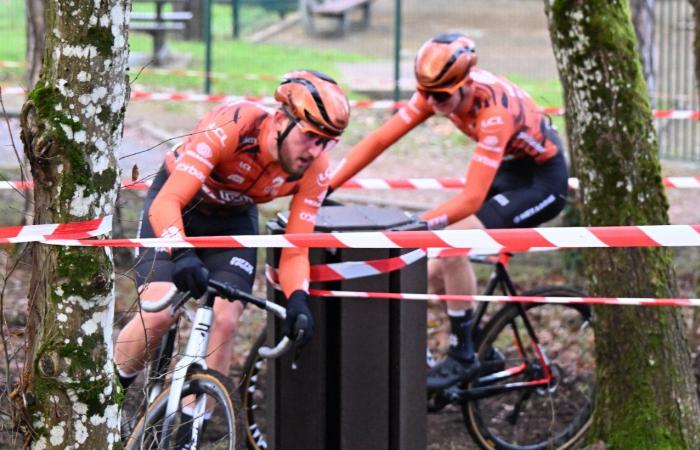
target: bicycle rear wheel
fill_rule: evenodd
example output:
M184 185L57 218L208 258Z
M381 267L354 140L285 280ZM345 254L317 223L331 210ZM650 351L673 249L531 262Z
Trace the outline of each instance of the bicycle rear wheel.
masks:
M265 397L267 376L267 360L258 354L258 349L266 343L267 332L264 328L250 350L245 362L241 382L238 388L245 412L247 445L250 450L264 450L268 448L267 435L266 401Z
M243 428L242 407L236 391L231 388L227 379L221 373L211 370L193 372L188 375L182 390L182 401L175 419L171 442L167 448L176 448L177 433L188 435L192 427L192 419L182 413L183 408L192 408L197 398L205 395L208 399L210 415L203 433L198 439L197 449L219 449L238 450L245 449L245 436ZM157 449L161 444L161 427L164 420L170 387L167 387L147 408L144 414L140 418L128 439L125 448L130 450L145 449Z
M502 392L483 398L462 403L463 417L469 432L483 449L511 450L568 449L574 446L590 426L595 394L594 339L589 306L580 304L531 304L523 305L538 338L544 355L548 359L552 377L548 384L507 391L505 387ZM541 363L517 305L509 305L498 312L488 323L477 344L478 353L483 369L479 379L470 383L469 388L489 386L502 387L510 383L534 383L545 378L546 372ZM561 287L546 287L527 292L523 296L582 297L582 293L573 289Z

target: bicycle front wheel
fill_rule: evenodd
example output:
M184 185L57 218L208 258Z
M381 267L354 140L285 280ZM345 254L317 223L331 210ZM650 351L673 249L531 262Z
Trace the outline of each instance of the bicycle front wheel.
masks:
M486 388L490 395L462 403L463 418L470 433L478 444L485 449L511 450L570 449L579 441L591 423L595 392L594 339L589 306L580 304L530 304L523 305L530 323L539 341L544 359L540 357L526 326L523 315L518 305L509 305L501 310L488 322L477 345L482 368L479 379L471 382L468 388ZM573 289L560 287L547 287L523 293L528 296L583 297L583 293Z
M128 439L125 448L130 450L168 448L180 448L191 439L194 418L190 415L197 400L206 395L207 402L206 425L198 432L197 449L217 449L240 450L245 449L245 433L243 429L242 407L237 393L229 385L229 381L221 374L212 370L189 373L182 390L180 407L174 420L171 440L167 446L162 442L161 434L162 426L164 421L170 388L166 388L146 409Z
M265 398L267 375L267 360L258 354L258 350L266 343L267 332L264 328L250 350L245 362L241 382L238 388L243 402L246 420L246 429L247 445L250 450L264 450L268 448L267 435L266 398Z

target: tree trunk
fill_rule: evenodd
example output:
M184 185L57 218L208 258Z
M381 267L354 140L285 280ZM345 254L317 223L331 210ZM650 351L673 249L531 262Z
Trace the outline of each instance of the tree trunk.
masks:
M126 22L129 0L48 0L46 4L46 46L40 78L30 93L21 113L22 138L35 182L34 224L63 223L103 217L112 214L120 178L115 153L121 140L128 87L126 72L128 55ZM112 344L112 327L114 308L114 274L110 249L84 247L61 247L37 244L33 248L33 270L29 293L30 304L27 328L28 348L18 405L23 410L25 436L33 448L111 448L119 439L119 390L115 383Z
M699 94L700 96L700 0L688 0L693 8L694 30L694 39L693 44L694 54L693 52L694 58L695 76Z
M639 225L668 223L667 202L661 181L656 137L627 0L546 0L545 4L556 59L565 95L569 138L581 183L583 225ZM644 448L665 449L700 449L700 436L697 419L699 411L684 325L679 309L654 307L601 307L594 307L596 322L596 351L598 394L593 426L589 436L591 442L603 441L612 449ZM629 297L672 297L676 295L676 284L670 253L665 249L630 248L586 251L584 257L590 293L594 295Z
M655 0L630 0L630 5L635 33L637 38L638 50L640 52L643 74L652 105L656 102L654 95L656 87L656 60L654 40L655 32L655 15L654 8Z
M44 2L41 0L25 0L25 7L27 23L26 34L27 32L26 40L27 44L26 53L26 58L28 66L26 75L27 89L31 89L35 84L39 78L45 46L45 39Z
M45 39L44 2L41 0L25 0L26 24L26 60L28 65L25 77L27 90L31 90L39 78L45 46ZM32 191L26 191L24 200L22 225L32 224L33 195ZM30 173L29 162L25 155L20 162L21 166L22 181L25 181L25 175Z

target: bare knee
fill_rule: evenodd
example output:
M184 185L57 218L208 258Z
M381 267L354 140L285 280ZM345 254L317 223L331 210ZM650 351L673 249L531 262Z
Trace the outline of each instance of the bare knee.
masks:
M443 273L457 273L462 272L468 270L470 263L468 257L464 256L457 256L453 257L447 257L440 260L441 265L441 269Z
M238 302L232 303L218 299L217 300L214 310L215 310L214 320L212 328L212 333L216 333L221 336L232 336L237 331L239 319L243 309L242 303Z

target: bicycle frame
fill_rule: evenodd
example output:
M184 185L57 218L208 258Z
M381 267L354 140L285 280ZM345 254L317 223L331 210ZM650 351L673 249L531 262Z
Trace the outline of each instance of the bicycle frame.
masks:
M160 448L169 448L176 417L182 398L181 393L190 370L194 367L204 371L208 368L206 362L210 329L213 321L213 305L218 296L230 301L240 300L245 303L251 303L260 309L273 313L278 319L285 319L287 311L284 307L273 302L258 298L248 293L214 280L208 280L209 288L202 304L196 311L184 355L177 362L170 381L170 392L166 406L165 416L162 426ZM148 390L148 405L161 393L165 384L164 376L171 362L179 321L179 317L161 340L158 352L149 372L150 378L158 381ZM189 293L178 293L174 287L169 296L158 303L141 305L143 311L156 312L170 306L175 313L189 298ZM207 395L201 395L197 399L192 412L193 419L192 428L192 442L196 445L199 433L202 427L207 404ZM274 359L291 349L295 341L285 335L274 348L262 347L257 351L262 357ZM305 315L298 315L295 327L307 320Z
M171 388L166 409L165 418L162 427L162 440L161 445L165 448L169 448L174 423L181 399L181 393L187 374L192 367L198 367L205 371L207 367L205 360L209 338L209 333L213 319L213 306L216 295L208 291L204 304L197 309L191 332L186 347L184 356L178 360L172 375ZM194 421L192 425L193 433L193 439L196 443L198 433L204 420L207 399L205 395L197 399L193 413ZM169 331L166 342L170 341L169 345L164 345L166 352L168 347L172 353L175 334ZM162 358L158 358L158 366L162 366ZM168 362L171 354L167 353Z
M497 386L488 386L491 384L502 381L525 372L530 366L526 358L525 346L521 337L515 326L511 324L519 353L522 358L522 363L515 367L482 376L475 382L476 386L458 390L455 394L461 402L483 398L509 391L521 390L530 391L535 388L549 385L552 379L552 374L549 360L545 354L525 309L521 303L517 303L513 306L505 307L517 307L541 367L544 372L544 376L535 380L515 382ZM491 264L495 266L483 295L493 295L499 287L504 295L517 296L517 292L506 269L511 255L507 253L501 253L497 258L491 257L471 257L472 262ZM475 342L479 337L480 325L484 319L489 303L484 302L479 304L476 315L475 326L473 330L473 338Z

